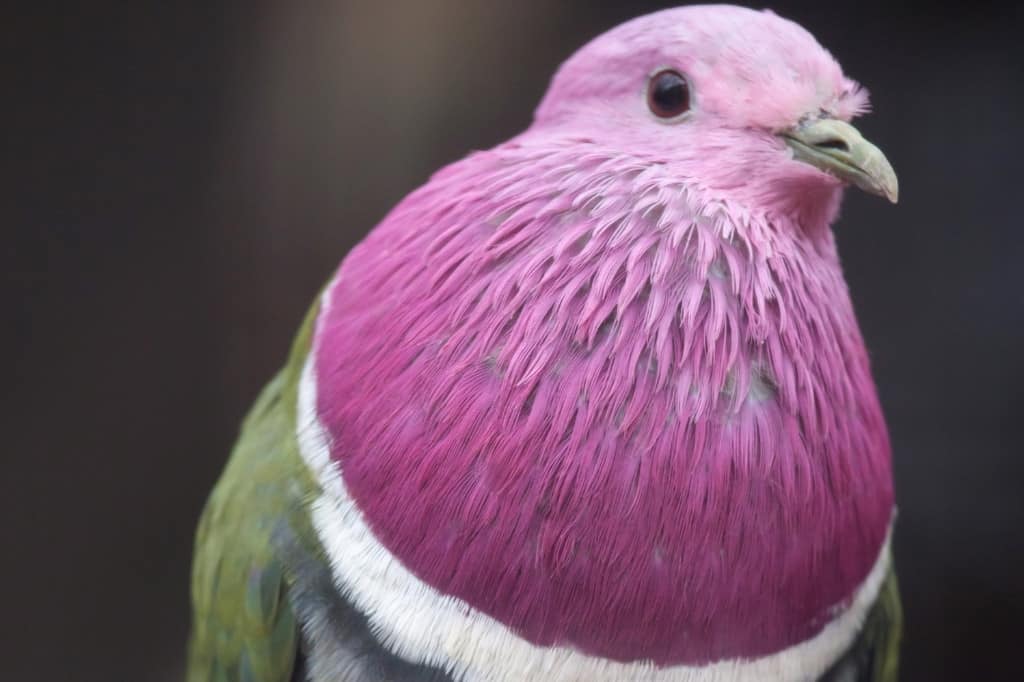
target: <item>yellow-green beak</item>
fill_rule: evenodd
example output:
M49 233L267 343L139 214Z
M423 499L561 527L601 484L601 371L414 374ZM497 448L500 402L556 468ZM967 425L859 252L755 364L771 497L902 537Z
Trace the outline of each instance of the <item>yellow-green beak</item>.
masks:
M781 135L792 150L795 159L802 161L871 193L884 196L896 204L898 196L898 181L894 170L880 149L863 138L857 129L848 123L834 119L818 119L805 122Z

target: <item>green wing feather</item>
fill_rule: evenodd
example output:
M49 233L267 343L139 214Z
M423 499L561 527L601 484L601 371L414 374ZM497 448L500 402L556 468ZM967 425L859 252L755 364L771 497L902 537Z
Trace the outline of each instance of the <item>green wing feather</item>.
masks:
M903 617L895 569L890 569L890 573L882 587L878 598L864 626L862 638L868 645L872 653L870 657L871 682L894 682L898 681L899 648L902 635Z
M898 682L899 649L902 632L902 611L895 572L891 569L858 636L847 652L820 678L819 682Z
M206 505L197 531L192 580L193 626L189 647L187 678L189 682L287 682L291 677L299 644L299 627L286 593L290 577L282 558L276 555L272 535L285 523L291 536L299 539L314 552L320 551L305 508L318 488L299 455L295 434L297 384L308 351L315 308L309 314L293 347L287 366L265 388L243 423L242 430L225 470Z

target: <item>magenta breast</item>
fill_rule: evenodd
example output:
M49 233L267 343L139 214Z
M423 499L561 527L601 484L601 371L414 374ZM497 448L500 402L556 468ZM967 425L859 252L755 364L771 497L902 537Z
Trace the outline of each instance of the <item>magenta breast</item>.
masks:
M315 350L319 411L346 485L380 541L420 579L502 622L534 644L567 646L619 661L652 660L660 666L771 654L813 636L847 603L878 558L892 512L889 445L863 347L830 239L809 250L776 226L749 218L728 226L683 190L672 193L643 173L541 193L535 178L560 167L558 158L525 168L484 155L450 168L400 205L347 259L328 291L329 304L318 321ZM800 256L803 272L787 269L786 258ZM599 187L601 203L585 194Z

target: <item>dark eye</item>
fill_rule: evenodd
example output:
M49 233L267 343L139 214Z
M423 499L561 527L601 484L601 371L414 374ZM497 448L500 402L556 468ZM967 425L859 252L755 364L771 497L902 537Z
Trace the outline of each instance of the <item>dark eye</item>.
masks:
M672 118L690 110L690 94L689 85L685 77L677 71L671 70L663 70L651 77L648 89L648 106L655 115L662 118Z

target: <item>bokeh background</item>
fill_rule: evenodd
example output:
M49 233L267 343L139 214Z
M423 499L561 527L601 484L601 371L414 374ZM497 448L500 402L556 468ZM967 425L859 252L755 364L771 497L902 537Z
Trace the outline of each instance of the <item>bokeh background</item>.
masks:
M180 676L188 616L189 564L193 526L249 402L278 365L311 297L338 262L393 204L441 165L473 149L486 148L525 128L554 68L585 40L631 16L666 5L656 2L254 2L75 4L8 7L2 20L3 232L5 318L4 451L0 490L0 564L4 609L0 624L0 680L176 680ZM967 4L775 1L773 9L807 26L873 94L875 110L861 128L888 153L901 177L899 206L851 192L837 233L892 432L899 505L896 545L907 614L903 680L1019 680L1024 598L1024 329L1022 194L1022 12L982 0Z

